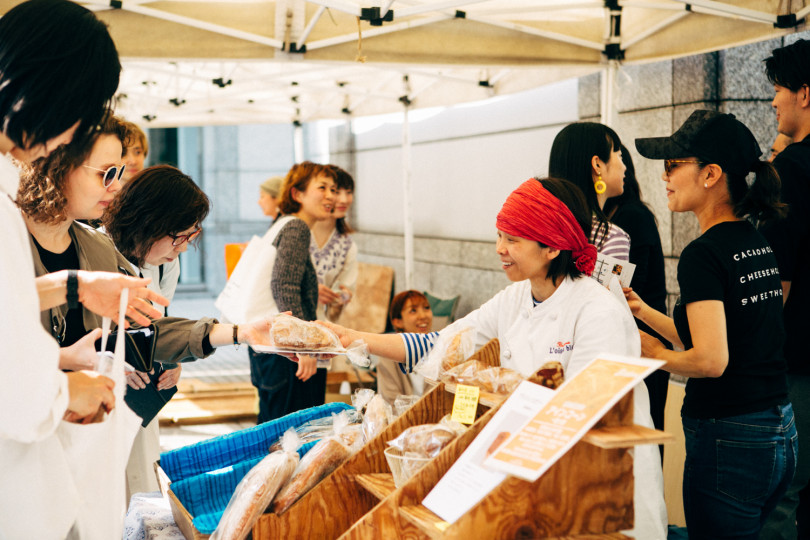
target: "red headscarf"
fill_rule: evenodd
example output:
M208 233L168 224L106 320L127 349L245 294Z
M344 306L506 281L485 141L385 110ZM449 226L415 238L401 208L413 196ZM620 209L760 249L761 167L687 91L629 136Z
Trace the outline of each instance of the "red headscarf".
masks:
M525 182L509 195L497 217L496 224L497 229L509 235L536 241L555 249L571 251L577 269L589 275L593 272L597 255L596 247L589 243L581 227L568 207L548 191L538 180L533 178Z

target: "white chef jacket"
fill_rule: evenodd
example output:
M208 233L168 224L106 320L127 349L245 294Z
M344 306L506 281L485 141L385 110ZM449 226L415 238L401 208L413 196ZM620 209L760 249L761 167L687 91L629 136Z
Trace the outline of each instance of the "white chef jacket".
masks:
M582 277L574 280L567 277L547 300L535 305L531 293L531 286L528 280L510 285L476 310L444 329L440 333L457 331L465 327L474 327L476 331L476 351L495 337L500 341L501 365L529 376L548 361L560 361L567 379L571 377L597 356L608 353L633 357L640 357L640 339L637 327L630 313L608 290L593 279ZM663 478L659 451L656 445L636 446L634 463L635 493L635 528L629 533L635 538L643 540L665 539L667 534L666 508L663 496ZM645 427L654 427L649 412L649 397L645 384L641 383L634 389L634 422Z
M66 410L68 402L67 376L59 370L59 348L56 342L44 329L40 321L39 299L34 279L35 275L28 233L19 210L10 198L16 197L20 173L7 156L0 154L0 229L3 235L3 255L0 260L0 341L5 351L0 362L0 477L0 540L14 540L19 538L64 539L76 519L79 500L70 470L55 432Z

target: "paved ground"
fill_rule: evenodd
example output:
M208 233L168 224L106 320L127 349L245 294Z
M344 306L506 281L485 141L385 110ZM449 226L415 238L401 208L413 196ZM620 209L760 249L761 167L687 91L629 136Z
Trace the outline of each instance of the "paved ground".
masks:
M232 346L218 348L215 353L207 358L184 364L181 379L197 379L207 383L219 383L250 382L247 347L243 346L237 350ZM168 427L160 428L160 441L162 452L256 425L251 422L230 422L226 423ZM169 313L174 316L196 319L207 316L216 318L218 311L214 305L215 297L207 294L193 293L178 293L173 300Z

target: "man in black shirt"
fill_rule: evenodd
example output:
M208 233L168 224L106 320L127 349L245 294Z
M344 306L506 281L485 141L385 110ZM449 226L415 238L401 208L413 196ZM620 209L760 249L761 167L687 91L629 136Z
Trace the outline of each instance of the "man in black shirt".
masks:
M765 61L768 79L774 85L775 93L772 105L776 111L779 133L792 138L794 142L777 155L773 161L782 181L782 201L789 205L789 213L785 219L762 228L763 233L771 245L778 261L784 294L784 319L786 338L784 354L788 362L790 399L793 404L799 439L798 463L794 480L785 496L769 517L761 535L762 539L785 539L810 538L810 489L805 489L810 482L810 356L803 336L810 323L810 192L810 41L800 40L794 44L774 50L771 57Z

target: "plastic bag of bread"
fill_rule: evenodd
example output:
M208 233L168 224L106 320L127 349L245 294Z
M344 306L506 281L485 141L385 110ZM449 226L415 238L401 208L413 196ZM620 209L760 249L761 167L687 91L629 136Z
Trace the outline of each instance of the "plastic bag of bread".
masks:
M438 338L426 360L418 365L415 370L419 374L432 381L438 381L442 372L461 364L475 352L475 340L476 332L473 327L464 327L456 328L452 325L440 333Z
M281 488L286 484L293 474L299 461L297 450L300 443L294 431L290 430L283 435L282 450L270 454L264 458L248 472L238 484L210 540L244 540L260 517Z
M336 355L345 355L353 363L359 366L366 367L370 365L370 361L367 345L361 341L355 341L347 347L343 347L338 336L330 329L316 322L308 322L287 314L278 314L273 319L270 331L270 345L256 345L251 348L259 352L287 355L303 355L314 356L318 361L318 367L331 368L331 358Z
M441 377L441 381L478 387L482 390L491 393L505 395L509 394L525 379L520 373L510 369L497 366L489 366L477 360L470 360L464 363L444 372Z
M418 395L398 395L395 399L393 409L395 417L399 417L419 400L422 397Z
M390 407L385 401L381 394L376 394L370 401L366 408L362 423L362 429L365 443L367 442L383 431L388 424L392 416Z
M365 408L368 404L374 397L376 394L373 389L365 388L358 388L353 392L351 399L352 405L357 411L364 412Z
M290 482L278 493L273 501L273 511L277 514L282 514L290 508L294 503L344 462L363 445L359 430L350 430L343 417L339 413L334 420L334 434L319 441L301 460ZM350 440L352 444L345 444Z
M455 432L457 436L460 435L468 429L468 426L461 423L452 419L452 414L447 414L440 420L439 424L450 429Z
M406 456L410 455L417 457L431 458L435 456L457 436L456 432L452 429L444 425L438 424L424 424L410 427L403 431L399 436L392 440L388 441L389 445L398 449Z
M334 434L334 420L340 415L344 415L348 425L346 429L348 430L354 425L358 430L362 421L362 415L354 409L348 409L336 414L312 420L293 429L298 436L301 445L327 437ZM276 451L282 448L283 435L274 444L270 446L270 452Z

